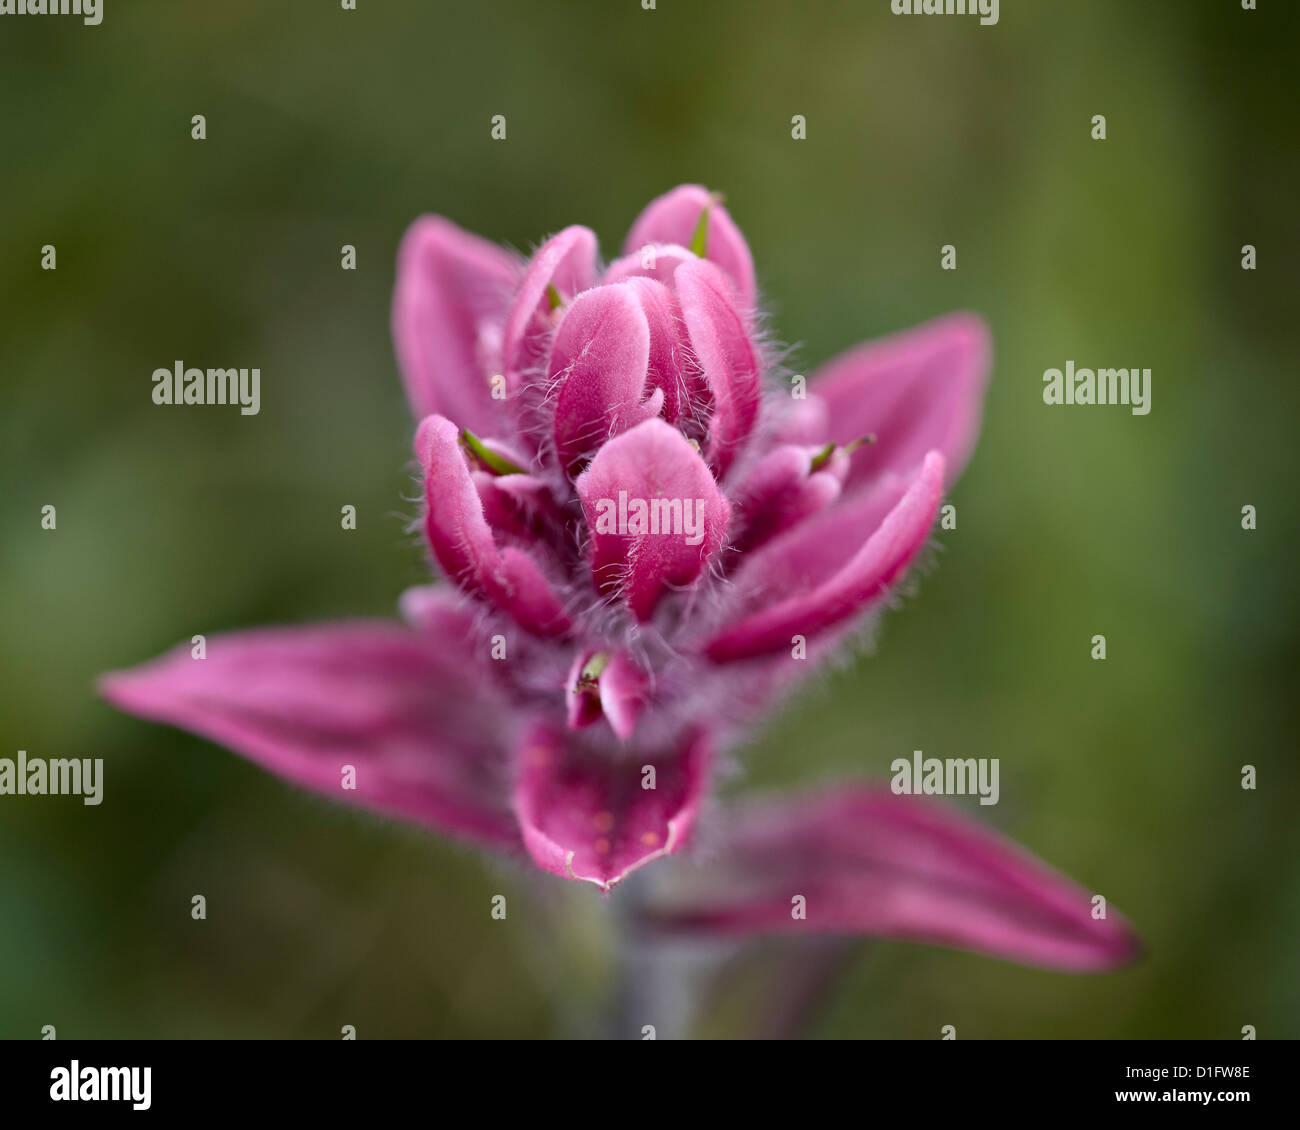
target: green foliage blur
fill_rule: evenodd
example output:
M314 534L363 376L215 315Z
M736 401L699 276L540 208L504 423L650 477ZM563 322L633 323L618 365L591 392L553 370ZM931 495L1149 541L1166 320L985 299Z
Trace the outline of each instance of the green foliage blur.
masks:
M845 347L958 307L980 311L994 327L996 360L981 446L953 495L959 527L867 654L827 677L741 750L727 793L887 774L891 759L911 754L1000 757L1002 802L991 810L958 800L1127 913L1147 941L1146 958L1116 975L1073 977L895 941L858 947L808 1028L817 1037L1017 1037L1222 1038L1300 1036L1300 772L1296 758L1297 318L1296 6L1279 3L1002 0L999 23L890 15L888 0L764 0L432 3L107 0L99 28L69 18L0 16L0 756L105 758L105 803L87 808L74 798L0 798L0 1037L201 1037L408 1037L531 1037L580 1034L611 988L610 906L597 895L298 792L204 740L117 714L94 696L96 674L142 661L196 633L393 611L398 592L427 575L415 537L409 420L387 333L394 250L407 223L428 210L523 251L569 222L593 226L611 255L644 202L683 180L718 188L751 242L774 329L803 373ZM1065 363L1153 368L1152 413L1044 406L1040 375ZM149 374L175 363L262 368L262 412L154 406ZM700 1035L759 1035L771 979L757 974L703 1005ZM506 923L488 917L493 893L511 900ZM359 508L357 531L339 529L342 504ZM190 920L192 894L207 896L208 921ZM1258 270L1240 269L1243 244L1258 246ZM946 243L958 247L958 270L938 269ZM57 531L39 529L44 504L57 505ZM1240 788L1242 765L1258 767L1258 790ZM793 114L807 116L807 141L790 139ZM1089 138L1095 113L1107 115L1107 141ZM45 243L57 246L57 271L39 269ZM1089 659L1095 633L1107 635L1108 659ZM190 117L202 113L209 139L191 141ZM490 117L501 113L509 139L490 140ZM1244 504L1258 507L1258 530L1241 529ZM339 269L348 242L360 269Z

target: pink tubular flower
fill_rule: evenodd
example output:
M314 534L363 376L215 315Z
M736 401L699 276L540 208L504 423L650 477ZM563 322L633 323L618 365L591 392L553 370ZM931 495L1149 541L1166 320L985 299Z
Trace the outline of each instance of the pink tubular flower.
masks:
M636 868L683 849L704 814L710 826L702 864L645 912L659 928L725 933L799 930L894 936L968 948L1030 963L1082 971L1113 966L1134 955L1135 939L1121 918L1093 919L1089 896L994 833L931 802L857 784L794 801L754 802L716 811L703 806L719 759L774 698L799 682L886 598L926 542L941 499L967 462L976 438L990 362L989 336L977 317L958 313L838 356L802 387L776 377L757 332L757 288L749 248L718 197L689 184L654 200L634 224L621 257L602 269L591 230L566 227L525 262L436 216L416 221L401 245L392 315L397 354L418 427L414 443L424 485L423 533L445 584L416 587L401 598L402 619L246 632L212 639L201 661L182 648L140 668L104 676L103 693L119 708L211 737L299 785L532 861L540 868L608 891ZM805 897L806 918L791 918L792 896Z

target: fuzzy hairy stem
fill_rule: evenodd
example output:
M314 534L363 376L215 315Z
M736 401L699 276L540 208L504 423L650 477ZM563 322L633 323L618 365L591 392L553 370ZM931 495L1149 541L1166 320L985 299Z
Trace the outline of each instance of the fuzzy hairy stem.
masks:
M644 1039L649 1037L645 1027L653 1027L656 1039L681 1039L689 1036L693 1007L691 970L667 941L646 934L637 924L650 890L648 876L640 874L631 877L611 896L615 928L615 972L607 1037L614 1039Z

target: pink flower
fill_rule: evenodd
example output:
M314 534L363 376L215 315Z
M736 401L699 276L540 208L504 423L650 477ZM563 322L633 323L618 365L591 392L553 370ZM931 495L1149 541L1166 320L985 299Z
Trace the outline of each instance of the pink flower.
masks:
M424 482L424 531L436 566L449 582L404 593L403 623L366 621L240 633L210 640L203 660L184 648L103 681L104 694L121 709L204 734L301 786L533 861L539 868L609 890L632 871L685 847L705 810L704 860L647 912L660 927L721 932L824 931L907 937L1073 970L1109 967L1133 955L1134 937L1118 916L1094 920L1089 896L991 832L933 803L855 784L797 801L756 802L716 813L704 804L720 757L773 701L816 668L887 597L926 542L939 505L973 449L991 356L987 332L977 317L956 314L836 357L802 387L777 375L758 331L752 254L726 209L700 186L682 186L652 202L633 225L621 257L601 269L593 232L574 225L545 242L527 263L435 216L418 220L402 243L392 317L397 355L419 426L414 443ZM806 919L790 915L793 896L806 898Z

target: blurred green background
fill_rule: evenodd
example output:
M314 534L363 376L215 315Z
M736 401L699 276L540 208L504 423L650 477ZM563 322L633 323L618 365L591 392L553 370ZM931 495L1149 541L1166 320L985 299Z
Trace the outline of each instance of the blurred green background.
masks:
M93 695L96 673L142 661L197 632L392 611L398 592L426 575L411 537L411 431L387 332L394 249L406 224L427 210L521 250L572 221L592 225L612 254L644 201L684 180L720 189L751 243L775 329L804 372L849 345L958 307L981 311L994 327L996 362L980 449L953 496L960 522L913 600L885 618L876 653L828 677L757 737L729 791L877 775L908 752L1001 758L1001 804L962 803L1125 911L1148 942L1145 961L1113 976L1075 977L889 941L860 948L811 1025L813 1035L934 1038L950 1022L962 1037L1207 1037L1300 1036L1300 771L1295 754L1297 374L1295 5L1003 0L1000 21L891 16L887 0L660 2L385 3L108 0L101 27L47 17L0 18L0 445L4 488L0 503L0 756L105 758L105 802L0 797L0 1037L182 1037L393 1036L531 1037L574 1033L610 988L609 907L596 895L297 792L205 741L116 714ZM262 414L153 406L150 373L176 361L262 368ZM1044 407L1040 374L1065 362L1153 368L1152 414ZM760 976L702 1014L701 1034L757 1034L769 982ZM512 898L506 924L486 913L495 892ZM959 270L938 269L942 244L957 245ZM191 894L207 895L208 921L190 921ZM359 530L340 530L342 504L358 506ZM356 245L359 270L339 270L342 244ZM1240 270L1242 244L1258 246L1258 270ZM58 531L40 530L42 505L57 505ZM1107 635L1109 659L1089 659L1093 634ZM1258 791L1239 787L1244 763L1258 766ZM1094 113L1107 115L1108 140L1089 139ZM57 245L58 270L39 269L44 243ZM807 141L790 139L791 115L807 116ZM508 117L508 141L488 136L496 113ZM195 113L207 115L208 140L190 140ZM1244 504L1258 507L1258 530L1241 530Z

